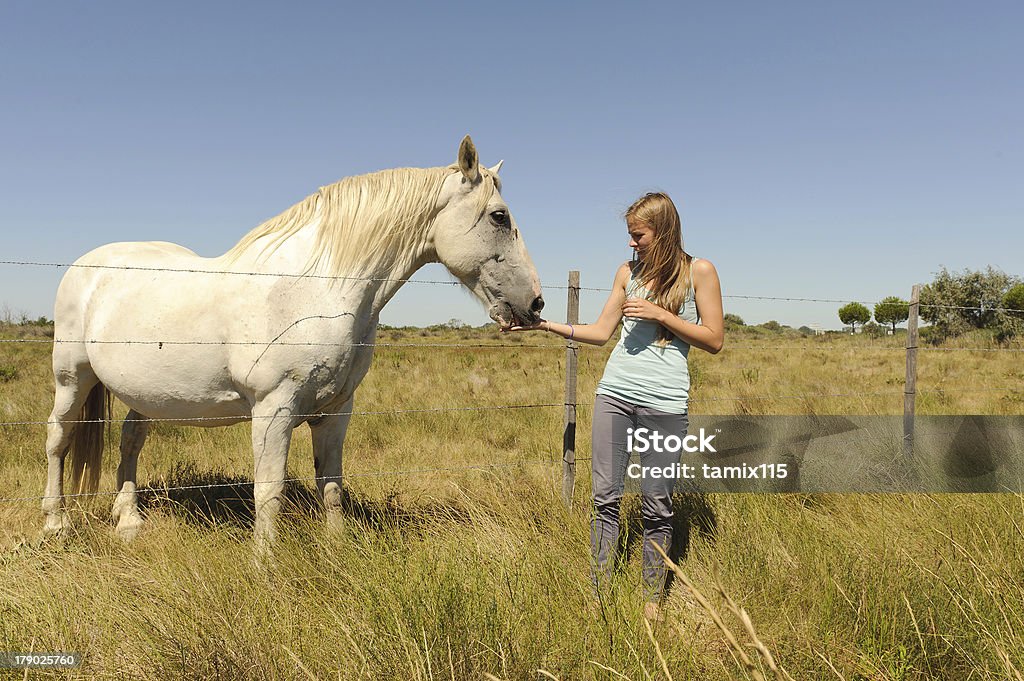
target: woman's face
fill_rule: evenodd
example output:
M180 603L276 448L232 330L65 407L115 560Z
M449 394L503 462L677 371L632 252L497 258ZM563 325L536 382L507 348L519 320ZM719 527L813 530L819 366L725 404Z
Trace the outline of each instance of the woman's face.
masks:
M654 237L654 231L648 224L637 222L627 223L629 238L629 247L635 249L639 258L642 260L648 248L652 245Z

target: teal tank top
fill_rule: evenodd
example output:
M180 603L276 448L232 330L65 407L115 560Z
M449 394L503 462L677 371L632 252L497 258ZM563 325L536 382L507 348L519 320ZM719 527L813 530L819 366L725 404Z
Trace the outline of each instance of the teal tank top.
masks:
M690 345L675 336L663 349L655 344L659 326L656 322L632 318L623 318L621 336L612 351L596 391L597 395L607 395L633 404L652 408L671 413L687 413L690 382L687 359ZM694 324L699 322L692 285L678 316ZM626 286L626 297L648 297L651 292L634 280L632 272Z

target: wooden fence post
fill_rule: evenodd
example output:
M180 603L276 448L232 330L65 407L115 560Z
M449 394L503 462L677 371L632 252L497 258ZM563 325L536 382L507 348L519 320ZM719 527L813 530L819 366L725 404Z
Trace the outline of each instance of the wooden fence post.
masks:
M563 453L563 479L562 492L563 500L567 508L571 508L575 482L575 458L576 436L578 343L571 340L566 343L566 376L564 410ZM580 275L579 271L570 271L568 282L567 313L567 323L576 325L579 321L579 307Z
M906 371L904 397L904 428L903 453L906 464L910 464L914 454L914 427L917 369L918 328L920 285L916 283L913 287L909 306L908 329L906 344Z

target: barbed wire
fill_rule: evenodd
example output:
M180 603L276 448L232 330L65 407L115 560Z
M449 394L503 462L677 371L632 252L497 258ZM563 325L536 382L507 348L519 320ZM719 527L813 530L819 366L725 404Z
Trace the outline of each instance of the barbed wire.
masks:
M687 401L690 403L696 403L720 401L773 400L807 399L847 397L889 396L902 398L905 392L885 391L883 392L830 393L812 393L793 395L777 395L736 397L692 398ZM1024 391L1024 386L1008 387L977 389L917 389L916 393L956 393L960 394L973 393L1007 392Z
M1014 312L1021 313L1022 311L1013 309L982 305L980 306L960 306L924 303L919 303L920 307L938 308L963 310L988 311L1010 313Z
M588 402L577 402L573 404L563 402L533 404L466 407L450 407L392 410L335 412L319 412L308 414L285 414L236 416L192 417L92 419L84 420L77 419L34 421L0 421L0 427L61 424L145 422L144 423L187 423L230 420L232 424L264 419L313 419L336 416L375 416L417 413L451 413L481 411L495 411L574 406L578 407L593 406ZM770 395L715 397L703 398L698 396L687 399L689 404L718 401L774 400L880 396L902 396L904 392L884 391L878 392L835 393L807 393L792 395ZM1005 386L985 389L917 389L917 393L956 393L960 394L975 393L1012 392L1024 390L1024 386Z
M561 459L554 459L549 461L529 460L506 464L480 464L476 465L392 470L365 472L343 472L340 477L344 480L349 478L374 477L474 470L506 469L537 465L542 466L556 466L567 462ZM296 482L315 482L321 480L336 481L338 476L294 477L271 481L261 481L249 480L220 483L210 483L191 485L156 486L157 482L150 483L148 488L136 489L136 493L142 495L163 492L238 487L262 484L280 484ZM70 493L59 496L51 495L15 497L0 497L0 503L31 501L41 501L54 498L74 498L108 496L115 496L121 493L119 489L114 491ZM591 457L576 457L572 463L587 463Z
M90 339L84 340L37 338L0 338L0 344L63 344L164 346L255 346L362 347L409 348L462 348L477 349L481 348L510 349L524 348L565 350L565 343L544 343L540 344L518 343L419 343L380 342L370 343L335 342L265 341L196 341L162 340L108 340ZM728 350L776 350L783 349L816 350L839 350L851 352L905 352L906 348L902 346L842 346L840 341L816 341L809 344L758 344L736 343L727 345ZM944 348L920 346L914 349L932 352L1006 352L1017 353L1024 352L1024 348L970 348L966 347ZM578 347L588 347L585 343Z
M54 424L111 423L141 422L148 423L185 423L215 421L231 421L231 424L264 419L315 419L325 417L359 415L363 416L404 414L411 413L428 413L490 411L561 407L565 406L565 402L559 403L467 407L451 407L374 411L324 412L305 414L244 415L238 416L144 418L130 419L125 418L111 419L25 421L0 421L0 426L48 425Z
M0 338L0 343L38 343L120 345L165 345L178 346L182 345L215 346L270 346L351 347L410 347L443 348L544 348L565 349L565 345L554 343L543 344L509 343L502 344L492 343L396 343L392 342L374 343L271 341L182 341L134 340L103 340L91 339L83 340L61 339L18 339Z
M839 342L828 341L808 344L760 344L730 343L723 346L723 350L742 349L766 350L789 349L798 349L806 351L817 350L844 350L869 352L896 351L905 351L906 348L897 346L887 347L882 346L876 347L842 347Z
M133 269L145 271L193 273L200 274L236 274L246 276L281 276L292 279L311 279L362 282L387 282L407 284L432 284L444 286L459 286L463 283L458 281L436 280L379 278L379 276L353 276L338 274L320 274L285 272L261 272L227 269L206 269L182 267L146 267L139 265L106 265L70 262L44 262L25 260L0 260L0 265L19 265L37 267L81 267L89 269ZM582 291L609 291L611 290L585 286L575 287L551 285L544 288L564 291L572 288Z
M506 464L478 464L474 465L361 472L342 472L341 476L342 480L349 478L374 477L397 475L409 475L440 472L516 468L533 465L541 465L554 466L562 463L561 458L549 461L529 460ZM267 481L246 480L231 482L198 484L190 485L157 486L158 482L151 482L148 488L136 489L136 493L142 495L163 492L252 486L263 484L280 484L300 482L337 481L339 476L311 476L309 477L293 477ZM0 503L31 501L42 501L47 499L62 498L68 499L89 497L114 496L121 494L120 490L113 491L69 493L61 495L10 497L0 497Z
M519 348L564 350L567 346L563 343L530 344L526 343L419 343L381 342L369 343L337 342L263 341L195 341L173 340L108 340L90 339L84 340L37 338L0 338L0 344L63 344L164 346L255 346L364 347L407 348L489 348L514 349ZM843 346L841 341L814 341L808 344L794 344L790 343L764 344L731 343L726 348L730 350L776 350L783 349L816 350L839 350L851 352L905 352L907 348L900 346ZM914 349L929 352L1004 352L1017 353L1024 352L1024 348L975 348L963 347L945 348L920 346ZM585 343L578 347L588 347Z
M202 269L198 268L178 268L72 263L5 260L0 262L1 265L32 266L62 268L60 267L112 270L126 270L152 272L163 272L268 277L306 279L363 281L378 282L422 283L426 284L460 286L461 282L454 280L433 280L369 277L338 275L325 275L306 273L262 272Z
M949 348L927 347L919 347L915 349L927 352L956 352L960 351L969 352L1006 352L1017 353L1024 352L1024 349L1020 348L973 348L961 347Z
M785 349L798 349L806 351L817 350L838 350L854 352L905 352L907 348L900 346L884 347L886 346L867 347L859 346L844 347L838 342L827 341L804 345L798 344L774 344L768 345L736 343L726 345L723 350L742 349L770 350ZM946 348L919 346L913 349L924 351L931 351L952 352L956 351L977 352L1024 352L1024 348L970 348L966 347Z
M0 260L0 265L50 267L58 268L67 267L113 270L131 270L153 272L172 272L179 273L229 275L310 279L413 283L437 285L460 286L461 282L454 280L429 280L406 278L368 277L303 273L259 272L248 271L134 266L11 260ZM734 294L723 294L724 299L762 300L767 301L829 303L838 303L859 302L865 305L877 305L883 301L858 301L854 299L832 299ZM987 306L957 306L926 303L919 303L920 307L1003 312L1019 312L1011 309ZM603 287L570 287L566 285L549 285L544 288L556 290L566 290L573 288L580 290L603 292L612 292L611 288Z

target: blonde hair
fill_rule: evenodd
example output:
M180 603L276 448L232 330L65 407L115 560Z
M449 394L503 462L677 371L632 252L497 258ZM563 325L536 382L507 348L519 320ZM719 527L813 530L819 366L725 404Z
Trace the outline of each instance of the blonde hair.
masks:
M443 182L456 166L428 168L399 168L346 178L327 186L253 229L227 252L229 259L234 260L265 237L269 237L260 249L260 255L269 255L286 240L314 221L318 221L316 241L307 263L307 272L324 262L330 275L380 275L424 240L439 210L438 199ZM495 176L481 167L482 183L475 202L481 214L495 189Z
M660 192L652 192L640 197L625 211L624 217L628 225L645 225L653 231L653 240L644 257L633 268L633 278L650 292L648 300L676 314L681 310L692 287L691 276L691 256L684 251L681 230L681 223L677 209L668 195ZM659 326L656 344L662 347L667 346L674 336L666 327Z

